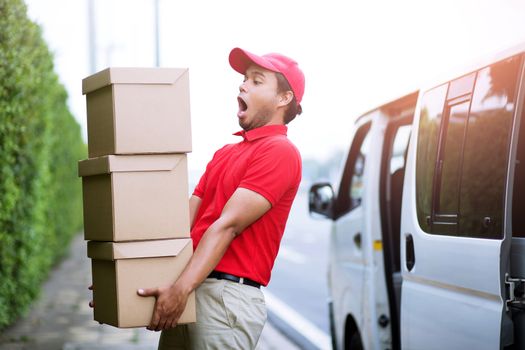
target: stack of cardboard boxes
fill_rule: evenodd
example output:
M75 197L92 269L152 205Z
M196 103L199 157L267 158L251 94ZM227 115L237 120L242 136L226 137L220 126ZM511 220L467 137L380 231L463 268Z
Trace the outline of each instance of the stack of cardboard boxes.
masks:
M188 70L161 68L109 68L84 79L82 88L87 100L88 142L89 158L78 163L79 174L82 178L84 213L84 232L92 267L94 310L94 320L119 327L142 327L150 323L155 301L153 297L144 298L137 295L137 289L164 286L175 282L192 255L192 243L190 237L187 164L186 153L191 151L191 141ZM178 323L195 322L195 301L193 293Z

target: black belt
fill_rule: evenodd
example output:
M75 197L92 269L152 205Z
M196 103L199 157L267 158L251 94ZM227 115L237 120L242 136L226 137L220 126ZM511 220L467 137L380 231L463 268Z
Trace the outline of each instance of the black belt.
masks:
M238 277L234 275L229 274L216 271L212 271L209 275L208 278L214 278L219 280L223 279L251 286L258 288L260 288L260 284L252 280L251 279Z

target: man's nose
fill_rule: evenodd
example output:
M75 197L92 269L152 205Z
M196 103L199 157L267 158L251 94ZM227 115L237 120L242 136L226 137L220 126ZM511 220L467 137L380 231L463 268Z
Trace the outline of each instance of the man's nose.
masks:
M248 91L246 89L246 82L244 82L240 84L239 89L240 92L244 92Z

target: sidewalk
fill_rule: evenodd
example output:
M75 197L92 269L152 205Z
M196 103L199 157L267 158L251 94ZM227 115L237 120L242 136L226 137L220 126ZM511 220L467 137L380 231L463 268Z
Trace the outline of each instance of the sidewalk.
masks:
M80 234L73 239L68 255L56 268L51 271L50 277L43 287L40 298L36 301L28 315L0 334L0 350L18 350L22 349L41 350L122 350L126 349L135 350L152 350L156 348L160 333L147 331L146 329L120 329L105 325L100 325L93 320L92 311L88 304L92 293L86 288L91 282L91 272L90 261L86 255L86 243ZM256 350L285 349L298 349L295 345L288 340L268 322L267 322Z

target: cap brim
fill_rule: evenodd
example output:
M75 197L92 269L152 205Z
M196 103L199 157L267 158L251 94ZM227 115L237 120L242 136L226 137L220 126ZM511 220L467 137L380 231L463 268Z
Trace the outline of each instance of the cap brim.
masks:
M244 74L250 65L255 64L264 68L275 72L279 71L273 64L264 58L239 48L234 48L230 53L229 58L229 62L232 68L239 73Z

